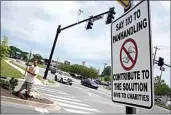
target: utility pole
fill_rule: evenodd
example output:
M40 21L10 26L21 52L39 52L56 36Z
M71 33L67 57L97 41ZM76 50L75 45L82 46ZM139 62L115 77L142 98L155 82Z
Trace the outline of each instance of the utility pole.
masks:
M160 50L160 47L159 49L156 45L154 48L155 48L154 58L153 62L153 66L155 64L156 54L157 54L157 50Z
M58 65L58 61L59 57L57 58L56 67Z

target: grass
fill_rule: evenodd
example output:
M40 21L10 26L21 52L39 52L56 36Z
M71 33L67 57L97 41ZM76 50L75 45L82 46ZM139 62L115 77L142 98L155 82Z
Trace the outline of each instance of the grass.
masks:
M42 82L44 82L44 80L42 76L38 75L36 76L37 78L38 79Z
M14 61L11 61L9 62L15 65L24 70L27 69L22 66L13 62ZM44 82L44 80L42 76L40 75L35 76L38 78L36 79L38 79L42 82ZM48 80L49 83L54 84L55 84L55 81L51 80Z
M164 106L166 105L162 103L155 102L155 104L163 108L171 110L171 107Z
M46 68L46 65L39 64L37 65L41 68Z
M49 83L54 84L55 84L55 81L51 80L48 80Z
M42 76L38 75L37 74L37 78L42 82L44 82L45 81ZM55 84L55 81L51 80L48 80L49 83L54 84Z
M21 78L23 77L22 73L21 73L16 69L11 66L3 60L1 60L1 76L8 77Z
M12 61L9 62L15 65L24 70L26 69L26 68L18 64L17 64Z

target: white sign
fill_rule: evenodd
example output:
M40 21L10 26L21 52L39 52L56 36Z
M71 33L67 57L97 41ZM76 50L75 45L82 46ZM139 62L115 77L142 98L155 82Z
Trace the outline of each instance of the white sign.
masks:
M111 37L112 65L112 76L113 80L112 94L112 98L113 102L121 103L122 104L126 104L127 106L140 107L148 109L151 109L153 106L153 96L154 92L153 83L153 69L152 52L150 22L150 16L149 1L141 1L141 2L114 21L111 26Z
M165 68L164 67L160 67L161 72L162 71L165 71Z

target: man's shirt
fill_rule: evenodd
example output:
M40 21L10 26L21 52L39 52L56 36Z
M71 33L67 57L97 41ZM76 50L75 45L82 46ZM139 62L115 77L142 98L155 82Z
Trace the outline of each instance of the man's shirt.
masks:
M29 69L33 69L33 73L37 74L34 76L32 74L28 73L27 72L26 81L30 83L34 83L36 75L37 75L39 71L39 67L37 65L35 68L33 64L30 68L29 66Z

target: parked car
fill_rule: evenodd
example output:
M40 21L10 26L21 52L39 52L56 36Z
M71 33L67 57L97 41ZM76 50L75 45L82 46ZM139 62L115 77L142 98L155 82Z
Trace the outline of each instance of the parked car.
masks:
M171 101L167 101L165 105L165 106L170 107L171 107Z
M75 74L74 73L70 73L71 76L75 78Z
M97 89L98 89L98 86L93 80L89 79L82 79L81 81L81 85L83 85L90 88Z
M161 97L155 96L155 101L157 102L161 102Z
M73 80L69 73L61 71L57 71L55 74L55 78L57 78L54 80L58 81L62 83L66 83L67 84L72 85Z
M101 85L108 86L109 84L107 82L103 81L102 80Z
M101 82L101 81L97 79L93 81L97 84L100 84Z

